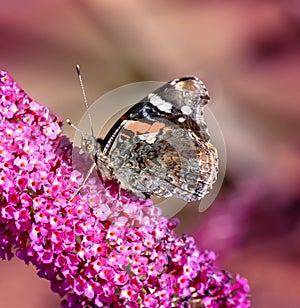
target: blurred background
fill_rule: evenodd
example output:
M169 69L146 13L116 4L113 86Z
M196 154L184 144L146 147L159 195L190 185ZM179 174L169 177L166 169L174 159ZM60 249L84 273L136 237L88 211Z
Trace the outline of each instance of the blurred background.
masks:
M47 106L63 119L70 118L74 123L78 122L85 110L74 67L78 62L81 66L89 102L95 101L98 97L115 88L132 82L149 80L166 81L182 76L196 75L205 82L211 96L210 107L222 128L227 148L227 172L221 192L208 210L198 214L198 208L191 204L178 214L182 221L177 233L188 233L195 236L201 249L213 249L218 253L220 266L234 273L239 273L248 278L252 291L252 308L279 307L300 308L300 158L300 2L295 0L225 1L188 1L154 0L109 1L99 0L6 1L0 0L0 68L7 71L32 98ZM23 265L18 259L10 262L0 262L0 307L22 308L59 307L60 300L56 294L51 293L48 282L38 278L33 267ZM65 133L72 138L74 131L68 127L64 127Z

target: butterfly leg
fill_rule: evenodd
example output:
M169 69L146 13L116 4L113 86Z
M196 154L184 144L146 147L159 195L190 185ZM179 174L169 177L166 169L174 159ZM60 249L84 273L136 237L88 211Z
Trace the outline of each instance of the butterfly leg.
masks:
M89 169L83 181L76 191L73 193L70 200L72 200L79 192L84 186L86 183L88 179L92 173L95 167L96 167L96 163L93 163Z
M120 202L121 198L121 187L119 183L118 190L118 199Z

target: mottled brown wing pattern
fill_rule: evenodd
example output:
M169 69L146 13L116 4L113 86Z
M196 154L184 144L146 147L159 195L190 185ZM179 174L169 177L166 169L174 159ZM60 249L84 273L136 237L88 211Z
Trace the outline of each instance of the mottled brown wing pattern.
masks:
M215 148L207 143L203 143L200 139L192 135L190 131L179 127L170 122L157 122L149 127L148 131L139 132L133 129L139 126L146 126L144 122L140 121L129 121L120 132L118 137L114 143L109 156L114 167L113 171L114 175L120 182L121 186L128 188L136 195L154 195L158 197L167 197L174 196L189 201L199 200L210 190L217 174L217 154ZM157 131L153 132L153 126L162 128Z
M97 152L95 159L100 170L104 170L108 176L118 181L122 187L141 197L152 195L159 197L175 196L188 201L201 200L210 190L217 177L218 169L218 158L216 148L209 143L210 138L206 124L204 120L203 109L209 99L208 93L203 83L193 76L174 80L164 85L150 94L132 107L117 121L104 139L99 141L101 145L101 151Z

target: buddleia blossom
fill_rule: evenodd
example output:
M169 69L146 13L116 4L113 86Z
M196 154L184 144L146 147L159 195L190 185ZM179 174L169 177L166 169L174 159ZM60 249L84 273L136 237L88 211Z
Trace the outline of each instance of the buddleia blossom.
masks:
M35 264L39 276L50 281L52 290L58 293L62 300L62 307L238 307L245 308L251 306L248 299L249 291L247 280L238 275L233 279L228 272L215 270L214 262L216 257L213 252L198 250L193 237L176 235L174 229L179 222L175 219L169 220L161 215L161 211L153 205L151 200L142 200L119 188L115 182L99 180L91 177L80 194L71 197L84 177L83 173L73 169L72 157L78 159L77 164L88 164L88 158L72 145L61 131L62 121L45 107L32 100L11 78L6 72L0 71L0 211L0 258L9 260L15 255L26 263Z

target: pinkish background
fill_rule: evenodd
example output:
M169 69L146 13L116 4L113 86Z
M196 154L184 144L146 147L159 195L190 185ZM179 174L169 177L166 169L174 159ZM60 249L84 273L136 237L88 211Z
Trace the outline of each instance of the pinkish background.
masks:
M65 119L70 117L76 124L85 111L74 67L77 62L81 65L89 101L92 102L108 91L125 84L144 80L167 81L180 76L196 75L205 82L212 98L210 105L222 128L228 151L227 175L221 193L208 211L200 214L192 203L180 213L182 223L178 231L193 234L202 248L210 248L218 251L221 266L234 273L238 272L248 278L252 289L252 308L279 307L300 308L300 248L299 244L300 228L300 138L300 2L291 0L257 1L170 1L147 0L115 1L94 0L76 1L16 1L0 1L0 68L8 71L31 96ZM36 277L34 268L23 265L18 259L8 262L0 262L0 307L20 308L59 307L59 300L56 294L51 293L48 282ZM66 134L72 137L74 133L69 127L65 127Z

